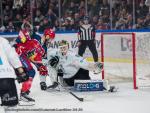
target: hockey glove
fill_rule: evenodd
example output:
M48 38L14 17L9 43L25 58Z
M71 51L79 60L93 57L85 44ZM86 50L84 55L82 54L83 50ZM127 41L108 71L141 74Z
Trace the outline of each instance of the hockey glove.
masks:
M94 74L102 73L101 72L103 69L103 64L99 62L97 62L95 63L96 69L95 67Z
M42 90L46 90L47 88L47 86L45 82L40 82L41 91Z
M63 65L59 65L57 72L57 75L63 77L64 69L62 66Z
M41 65L38 70L40 74L41 75L45 76L48 75L48 71L46 66L42 65Z
M59 57L57 56L52 57L49 61L49 65L54 68L56 68L56 67L59 62Z
M18 69L15 69L16 74L17 76L16 81L17 79L18 83L21 83L26 81L30 78L29 77L25 72L26 71L22 72L19 72Z

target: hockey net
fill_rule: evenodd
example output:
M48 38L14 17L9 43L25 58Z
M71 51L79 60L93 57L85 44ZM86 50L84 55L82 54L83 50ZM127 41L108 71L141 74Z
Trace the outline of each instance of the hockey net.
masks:
M133 88L136 89L140 87L150 87L150 33L106 33L102 33L101 36L101 61L104 62L104 69L102 72L102 77L103 79L107 79L108 81L113 83L117 83L122 82L120 83L132 82L133 84Z

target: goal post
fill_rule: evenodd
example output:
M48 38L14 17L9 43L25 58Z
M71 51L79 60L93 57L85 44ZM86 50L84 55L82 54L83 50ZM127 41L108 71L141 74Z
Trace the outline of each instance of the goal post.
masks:
M131 57L132 63L132 70L133 88L135 89L139 88L137 86L137 82L136 75L137 77L136 73L137 75L136 62L136 40L135 33L118 33L114 32L116 33L102 33L101 36L101 61L104 62L104 70L102 72L102 79L106 78L105 77L105 50L106 52L105 47L105 39L106 37L113 38L117 38L121 37L122 39L122 36L127 37L129 36L131 39L132 50L131 48L132 53L131 51L132 55L131 53L132 59ZM109 43L107 47L108 49L109 47ZM113 40L112 38L111 40ZM119 38L118 40L120 40ZM112 47L111 45L110 47Z

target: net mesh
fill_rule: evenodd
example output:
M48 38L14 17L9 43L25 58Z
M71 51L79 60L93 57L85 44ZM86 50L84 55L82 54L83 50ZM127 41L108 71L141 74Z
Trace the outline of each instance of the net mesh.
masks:
M133 49L132 39L133 35L131 34L124 34L126 33L120 34L115 33L111 34L107 34L107 33L103 35L104 39L103 44L104 42L103 48L104 46L104 77L109 80L109 82L117 83L122 82L120 83L129 82L133 82L133 55L132 53ZM136 78L137 86L140 87L150 86L150 33L138 33L134 36L136 36Z

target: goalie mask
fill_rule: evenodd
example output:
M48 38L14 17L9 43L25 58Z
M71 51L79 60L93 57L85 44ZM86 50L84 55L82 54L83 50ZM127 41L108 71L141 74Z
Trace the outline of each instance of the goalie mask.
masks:
M63 40L59 43L59 49L62 54L62 55L66 55L68 51L69 47L69 43L67 41Z

